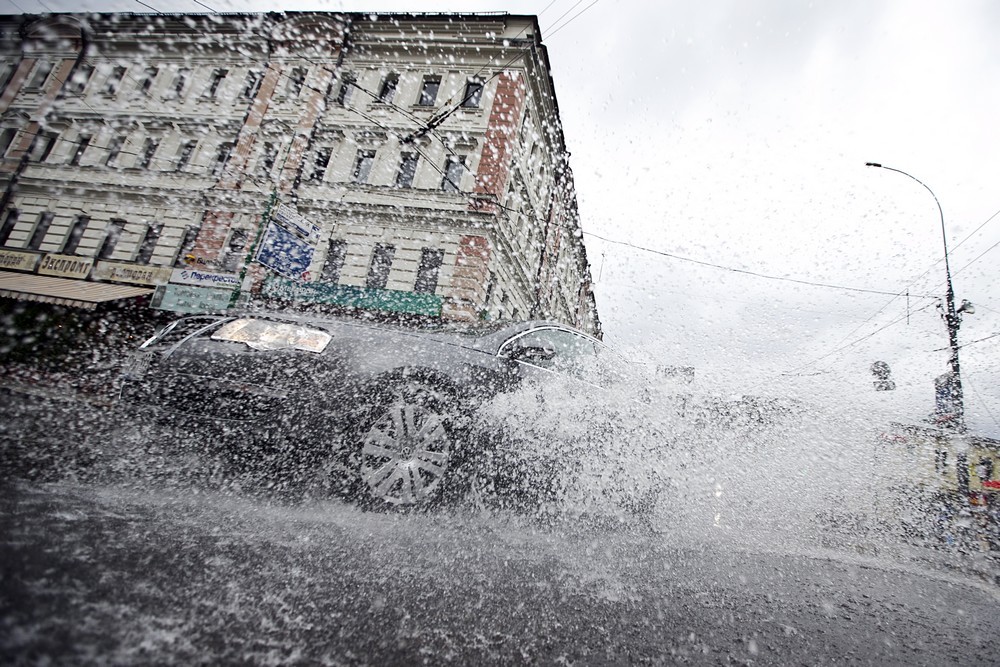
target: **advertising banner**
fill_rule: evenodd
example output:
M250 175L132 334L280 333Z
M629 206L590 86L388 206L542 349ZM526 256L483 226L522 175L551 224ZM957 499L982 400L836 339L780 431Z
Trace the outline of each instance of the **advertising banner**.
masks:
M304 273L308 271L315 250L314 246L291 232L286 230L273 222L269 222L255 258L256 261L281 275L294 280L301 280Z

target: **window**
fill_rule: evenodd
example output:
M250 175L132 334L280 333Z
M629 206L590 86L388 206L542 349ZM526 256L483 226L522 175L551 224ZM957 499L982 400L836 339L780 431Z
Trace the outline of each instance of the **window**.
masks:
M40 89L48 78L53 68L53 64L43 61L38 61L33 72L31 77L26 85L26 89Z
M263 150L257 165L257 174L261 177L267 178L273 169L277 156L277 145L273 142L266 142L263 146Z
M149 67L144 70L143 77L139 86L139 92L143 95L148 96L158 73L158 68L154 67Z
M309 181L322 181L324 177L331 158L331 149L328 147L321 147L316 149L311 172L308 178Z
M189 163L197 145L197 140L190 140L180 146L177 155L177 160L175 168L176 171L183 171L184 169Z
M190 69L182 68L177 73L174 80L172 89L173 95L179 99L183 94L185 87L190 76L191 71Z
M976 470L977 475L980 481L984 482L993 480L994 472L994 461L981 455Z
M245 250L249 237L248 233L244 230L236 229L231 232L224 257L221 264L221 268L226 271L235 271L239 268L243 261L245 256Z
M89 223L89 217L81 215L77 217L69 231L63 245L62 253L71 255L77 252L81 238Z
M350 99L352 90L356 80L354 74L347 74L343 76L335 101L338 106L346 106Z
M113 68L112 72L107 80L103 89L103 94L111 96L115 95L118 91L126 72L126 68L122 66L118 66Z
M82 94L84 91L94 71L94 66L85 64L75 69L67 85L67 91L71 94Z
M471 79L467 82L461 106L467 108L477 108L480 106L482 94L484 89L484 85L481 79Z
M78 166L92 139L92 135L79 135L77 145L69 163L72 166Z
M152 138L146 138L144 142L142 151L139 162L137 168L148 169L152 162L159 145L159 140Z
M460 191L461 182L464 171L464 156L457 156L453 155L448 157L445 167L441 188L447 192L456 192Z
M366 281L366 287L373 289L382 289L386 287L391 266L395 251L395 247L388 244L377 244L374 250L369 270Z
M287 96L294 99L299 96L303 87L307 74L307 70L302 67L295 67L290 71L287 89Z
M187 266L189 256L194 248L196 242L199 229L197 226L188 226L185 230L179 249L177 257L175 261L175 266L180 267Z
M228 74L228 69L215 69L212 73L208 86L203 96L210 99L215 99L220 86Z
M97 258L103 260L109 259L115 250L125 225L125 220L114 219L109 222L102 245L99 250Z
M114 166L120 153L125 140L125 136L119 135L114 137L107 148L108 152L105 162L106 166Z
M343 240L334 240L330 240L325 262L322 269L321 278L322 282L338 283L340 278L340 274L345 263L347 250L347 243Z
M5 155L17 133L17 128L5 128L0 136L0 156Z
M366 151L358 151L353 177L354 183L367 183L375 157L375 151Z
M441 80L437 77L424 79L420 94L418 101L418 105L423 106L433 106L435 102L440 86Z
M247 73L241 93L241 97L245 99L251 99L255 97L260 87L262 80L262 76L260 72L251 70Z
M378 101L387 104L391 104L398 86L399 76L395 74L390 74L383 79L378 96Z
M4 64L0 64L0 91L1 93L10 81L14 71L14 66L9 63Z
M414 153L402 153L399 170L396 177L395 187L400 188L408 188L412 187L418 161L418 156Z
M44 162L50 154L59 135L54 132L45 131L38 133L32 143L29 155L30 160L38 162Z
M43 242L47 234L55 214L46 212L40 215L39 221L36 225L28 244L27 248L30 250L38 250Z
M229 158L234 146L233 142L224 142L219 147L216 156L215 162L212 171L212 177L219 177L221 174Z
M433 294L437 288L439 270L443 263L444 254L444 250L422 249L421 259L416 278L413 291L419 293L428 293Z
M495 273L491 271L488 275L485 297L483 302L485 307L489 308L495 290L496 282L496 277Z
M948 451L938 449L935 453L935 468L937 473L945 473L947 470L947 465Z
M145 235L141 244L135 261L142 264L148 264L152 256L162 231L162 225L148 225Z
M6 217L0 230L0 245L6 245L7 242L18 220L19 212L17 209L10 209L7 213Z

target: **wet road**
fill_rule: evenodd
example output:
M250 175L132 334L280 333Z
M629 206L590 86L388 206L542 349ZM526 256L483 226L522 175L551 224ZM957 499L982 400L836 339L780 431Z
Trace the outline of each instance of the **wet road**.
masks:
M856 559L754 552L717 544L700 549L673 545L662 535L533 526L517 519L455 514L396 516L366 514L340 503L277 505L224 496L59 484L5 485L0 516L0 559L2 563L0 655L5 663L54 662L328 664L552 663L562 661L585 664L689 661L714 664L851 662L905 664L988 664L995 658L1000 620L997 591L959 577Z
M3 440L7 465L0 487L0 662L7 664L678 664L991 664L1000 649L1000 590L975 578L922 564L742 540L732 533L694 536L682 530L596 525L565 520L548 526L523 517L466 510L404 515L370 514L336 501L278 501L213 489L168 475L138 479L119 473L102 479L82 473L103 457L120 456L105 437L78 438L57 454L43 454L59 437L39 430L39 412L30 410L5 415ZM102 423L105 418L82 407L72 409L77 430ZM51 481L43 471L57 459L79 479ZM33 435L13 427L35 422Z

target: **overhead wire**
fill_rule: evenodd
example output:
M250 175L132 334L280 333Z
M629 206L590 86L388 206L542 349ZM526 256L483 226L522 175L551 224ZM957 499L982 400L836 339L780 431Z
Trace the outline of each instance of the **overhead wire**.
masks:
M963 383L971 388L983 409L986 411L990 418L997 427L1000 428L1000 424L990 408L988 403L984 400L974 385L973 385L968 376L963 379Z
M554 35L570 24L592 7L597 4L600 0L594 0L577 14L572 17L562 25L548 33L547 38L551 39Z
M850 348L874 336L884 330L906 319L905 315L894 320L870 333L847 344L838 347L812 361L780 374L784 376L798 375L800 371L842 351ZM934 304L929 304L913 312L920 312L931 307Z
M902 294L897 294L868 318L838 342L837 346L849 339L869 322L883 312ZM951 248L953 250L964 244L990 222L997 218L1000 214L1000 210L998 210ZM938 259L927 269L907 284L906 289L928 274L939 264L943 261L944 256ZM999 242L982 253L977 257L957 271L952 274L953 275L966 268L997 246ZM807 366L822 360L821 358L807 364ZM946 283L939 283L938 286L944 286ZM896 321L902 321L902 318Z
M964 343L958 346L958 350L969 346L975 344L998 337L1000 333L996 333L991 335L975 340ZM943 351L951 349L949 345L948 347L939 348L932 350L934 352Z
M554 19L550 28L551 28L559 23L559 21L570 13L578 6L584 1L582 0L575 0L577 1L568 8L565 12L555 19Z
M582 231L583 234L611 243L625 246L678 260L709 267L766 279L854 292L899 296L904 292L895 292L865 288L860 288L808 280L771 275L745 269L741 269L683 256L634 244L629 242L613 240L591 232ZM916 298L938 298L930 295L910 295Z

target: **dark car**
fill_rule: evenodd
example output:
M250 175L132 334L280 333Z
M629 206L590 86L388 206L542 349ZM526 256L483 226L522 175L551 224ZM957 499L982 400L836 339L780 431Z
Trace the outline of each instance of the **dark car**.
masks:
M551 322L444 324L422 329L345 319L256 313L239 316L191 317L174 321L139 347L126 363L120 401L133 412L214 425L228 434L228 447L246 459L278 452L317 474L321 471L332 489L380 504L408 506L430 503L460 489L470 470L483 470L482 460L495 456L496 434L473 429L477 409L497 394L515 390L525 379L564 374L577 379L583 387L600 384L621 370L618 356L593 337Z

